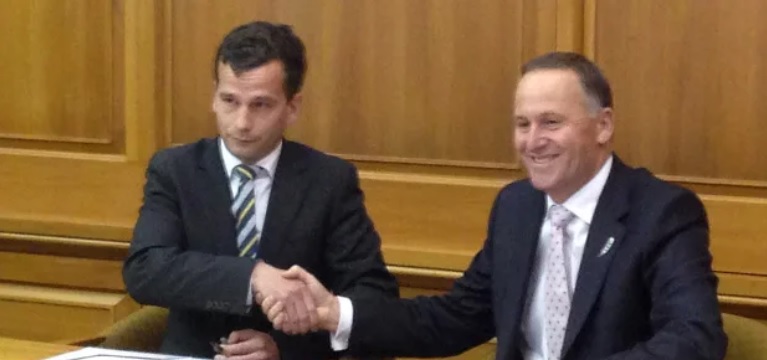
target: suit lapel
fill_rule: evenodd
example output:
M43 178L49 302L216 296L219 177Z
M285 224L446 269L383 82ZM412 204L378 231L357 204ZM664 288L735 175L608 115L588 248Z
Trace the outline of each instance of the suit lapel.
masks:
M304 198L304 194L311 180L302 175L308 167L308 152L298 144L285 140L282 149L274 177L259 250L259 257L267 260L277 257L284 247L288 240L285 234Z
M230 209L232 201L232 197L229 185L229 180L223 166L217 137L214 139L206 139L202 156L199 163L200 175L203 186L200 190L200 194L204 198L202 203L208 205L203 209L206 213L210 228L215 230L217 247L220 254L233 255L238 254L236 240L235 221Z
M505 286L500 298L505 309L500 320L507 319L511 320L512 326L509 330L513 334L519 334L521 323L527 309L529 294L530 279L533 273L541 226L545 212L545 196L542 192L530 189L514 208L516 210L506 215L497 215L501 221L508 221L513 225L506 227L510 234L500 234L503 238L495 243L496 248L508 243L504 248L506 253L500 253L494 259L508 259L508 262L494 266L501 274L500 279L508 279L502 282ZM510 346L516 348L518 339L513 338ZM515 351L511 347L508 351Z
M601 290L610 264L625 233L625 227L621 221L628 210L628 186L626 182L630 181L627 176L628 168L614 155L613 168L601 195L590 227L579 271L563 346L563 358L583 326Z

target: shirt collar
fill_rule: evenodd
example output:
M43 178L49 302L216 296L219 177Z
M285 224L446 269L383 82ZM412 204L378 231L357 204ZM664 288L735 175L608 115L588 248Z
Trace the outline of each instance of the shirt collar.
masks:
M613 156L610 155L595 176L575 193L571 196L561 205L574 214L576 217L590 225L592 221L598 200L606 184L613 162ZM556 202L547 194L546 199L548 209Z
M280 156L282 147L282 141L280 141L276 147L268 154L254 164L244 164L252 168L259 174L263 174L265 169L267 175L273 180L278 160ZM230 178L233 170L236 166L242 163L239 159L230 152L225 145L222 139L219 137L218 142L222 159L224 169L228 178Z

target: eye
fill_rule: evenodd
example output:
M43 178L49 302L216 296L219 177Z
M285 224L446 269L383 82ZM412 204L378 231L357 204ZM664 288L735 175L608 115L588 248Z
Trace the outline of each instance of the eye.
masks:
M561 123L562 122L558 119L548 118L542 120L543 125L550 128L559 126Z
M256 109L268 109L272 107L273 106L271 102L264 100L260 100L252 103L250 104L251 108Z
M236 103L236 99L234 97L230 96L221 96L220 99L223 103L230 105L234 104Z
M525 119L517 119L515 122L515 127L520 130L524 130L529 128L530 127L530 123L529 120Z

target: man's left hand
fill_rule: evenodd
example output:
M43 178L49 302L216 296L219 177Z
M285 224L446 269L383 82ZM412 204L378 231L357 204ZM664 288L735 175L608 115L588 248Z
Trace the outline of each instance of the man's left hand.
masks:
M215 356L214 360L280 360L279 351L275 342L269 334L249 329L242 329L244 330L233 331L229 336L227 340L227 344L221 345L223 353Z

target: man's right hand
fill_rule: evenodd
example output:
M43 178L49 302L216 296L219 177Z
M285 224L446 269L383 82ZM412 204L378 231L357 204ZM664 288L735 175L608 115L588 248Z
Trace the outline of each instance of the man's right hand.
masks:
M340 315L339 303L337 297L329 291L311 274L299 266L295 265L281 275L284 279L292 281L299 281L307 286L316 305L316 326L324 330L334 333L338 326ZM304 333L294 326L294 322L288 321L290 317L288 304L275 297L266 297L262 303L262 308L274 327L287 333Z
M301 334L316 330L318 321L314 297L305 283L298 278L282 276L285 271L274 267L262 261L258 261L251 274L251 284L256 302L261 306L264 313L268 314L269 308L264 306L264 300L268 298L280 303L282 307L281 327L274 326L279 330L291 334Z

